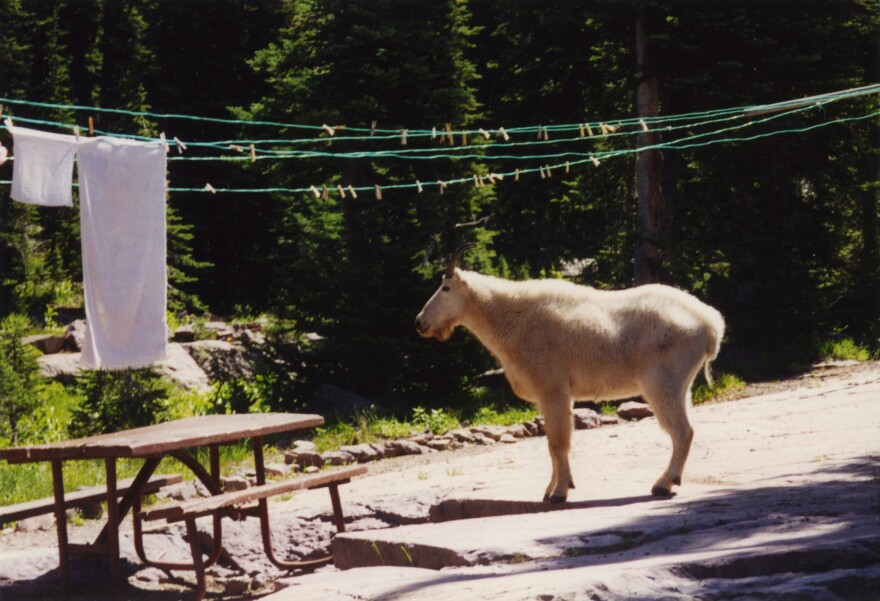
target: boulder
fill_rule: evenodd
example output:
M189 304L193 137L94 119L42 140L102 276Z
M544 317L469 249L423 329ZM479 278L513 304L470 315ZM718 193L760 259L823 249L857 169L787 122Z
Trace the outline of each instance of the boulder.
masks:
M358 463L363 463L380 459L384 456L377 446L377 447L367 444L359 444L357 445L344 445L339 448L340 451L348 453L354 457Z
M416 442L411 440L407 440L399 440L388 443L388 444L393 446L397 451L397 455L412 455L423 454L426 447L424 447Z
M239 345L224 340L201 340L190 343L185 343L181 345L207 374L212 381L234 378L251 378L253 374L252 364L244 348Z
M195 341L195 329L193 325L187 324L176 329L172 336L172 341L179 343L187 343Z
M357 462L355 456L345 451L327 451L321 454L325 464L336 466L349 464Z
M49 355L59 353L64 349L64 336L39 334L26 337L22 339L22 343L32 345L45 355Z
M230 476L222 478L222 487L224 492L229 492L243 490L248 488L249 484L246 478L237 475L235 476Z
M324 465L325 461L322 455L316 451L308 450L293 450L285 453L285 462L289 464L293 463L303 468L309 467L311 466L320 467Z
M575 428L579 430L584 429L592 429L600 426L602 422L598 413L591 409L577 408L573 412Z
M81 353L57 353L59 354L45 355L38 357L38 362L40 366L40 372L43 377L55 380L65 384L73 384L81 371L80 363L81 357Z
M69 352L81 352L83 347L85 337L86 329L85 321L81 320L75 320L68 325L63 336L64 346L64 351Z
M160 372L186 389L201 392L206 392L212 389L207 375L180 343L168 343L167 348L167 359L156 366Z
M617 412L620 418L628 420L639 420L644 418L653 416L653 412L650 407L650 406L645 403L634 401L629 401L619 405Z

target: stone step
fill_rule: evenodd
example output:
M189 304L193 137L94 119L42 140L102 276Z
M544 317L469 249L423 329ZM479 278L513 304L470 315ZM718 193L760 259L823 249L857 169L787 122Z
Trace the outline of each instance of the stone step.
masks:
M658 530L675 529L682 520L675 515L684 507L669 504L650 496L621 498L610 502L583 502L563 504L538 503L519 501L466 500L447 500L432 510L432 518L453 520L381 530L338 534L333 543L334 563L340 569L381 566L415 567L432 569L519 562L595 553L609 553L631 548L657 536L657 529L648 536L645 532L629 527L635 510L639 515L649 510L663 517L657 525ZM495 517L469 517L475 515L490 515Z

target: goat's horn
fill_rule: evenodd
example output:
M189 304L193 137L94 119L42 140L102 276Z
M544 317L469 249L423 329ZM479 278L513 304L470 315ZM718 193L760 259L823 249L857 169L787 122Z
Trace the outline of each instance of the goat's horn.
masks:
M465 252L477 246L477 244L469 243L461 246L455 251L447 264L445 274L445 278L453 278L457 262Z

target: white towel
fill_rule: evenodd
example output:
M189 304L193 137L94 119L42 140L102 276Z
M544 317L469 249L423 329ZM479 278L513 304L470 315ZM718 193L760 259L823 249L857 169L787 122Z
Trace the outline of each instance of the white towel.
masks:
M78 155L78 168L80 184L81 228L87 324L82 356L82 365L93 368L114 369L145 366L166 358L166 252L165 193L166 159L165 146L159 143L144 143L109 137L98 137L81 140Z
M72 172L78 142L75 136L57 134L18 127L10 128L13 137L14 163L11 197L19 202L44 206L72 206Z

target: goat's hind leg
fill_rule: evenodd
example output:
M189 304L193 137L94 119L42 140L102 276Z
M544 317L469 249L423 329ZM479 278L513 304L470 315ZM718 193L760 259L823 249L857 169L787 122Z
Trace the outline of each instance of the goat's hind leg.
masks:
M670 435L673 447L670 461L667 468L651 489L652 496L667 496L671 494L673 485L681 485L683 470L688 457L694 433L687 416L687 409L689 393L687 389L676 393L660 387L646 395L661 428Z
M567 500L568 489L575 487L572 479L568 457L570 448L571 434L573 428L571 408L571 400L566 397L562 399L557 399L555 403L547 403L542 408L545 420L545 429L553 469L551 480L546 490L543 500L553 503L561 503Z

